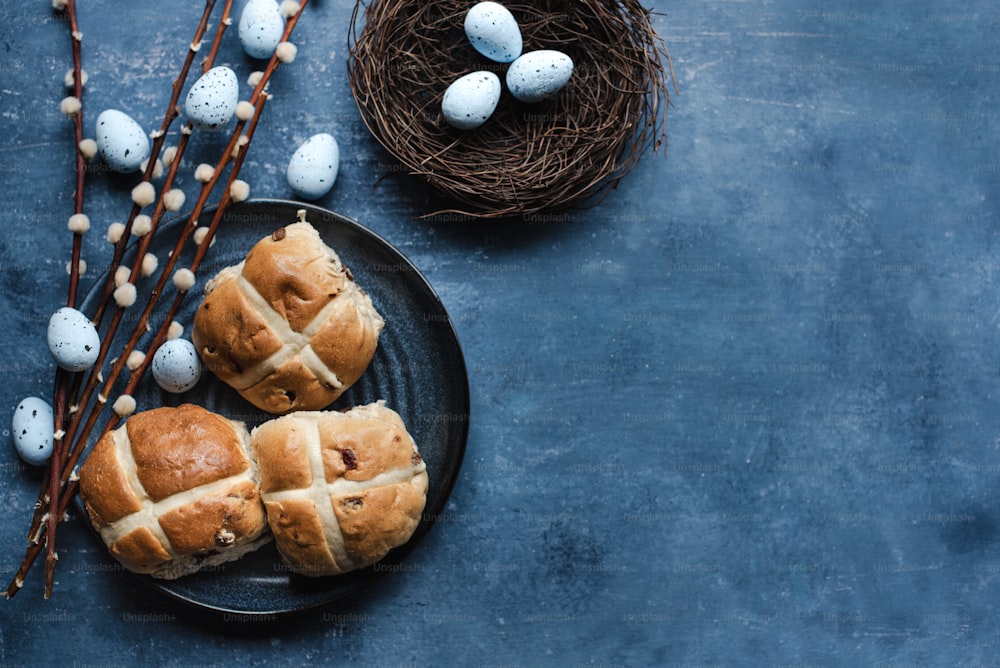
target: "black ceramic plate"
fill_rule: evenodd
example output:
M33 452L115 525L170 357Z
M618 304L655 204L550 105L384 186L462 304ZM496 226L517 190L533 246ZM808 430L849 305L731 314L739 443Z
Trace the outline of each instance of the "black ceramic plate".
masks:
M334 248L386 321L375 355L364 376L332 405L331 409L361 405L381 399L399 414L417 443L428 469L429 489L423 518L411 540L372 567L338 577L308 578L289 573L272 543L238 561L169 582L139 575L147 584L175 598L208 609L244 615L280 615L318 607L355 593L386 573L402 570L400 564L442 511L461 465L467 439L469 407L468 381L463 355L447 312L428 282L406 257L385 240L351 219L314 206L279 200L251 200L228 208L217 238L198 274L200 283L189 295L178 318L188 336L204 283L222 268L240 262L253 244L279 227L296 221L296 212L303 209L326 243ZM149 376L136 394L138 410L190 402L246 423L249 429L274 416L265 414L206 372L197 386L183 395L166 394ZM155 237L151 250L164 262L175 237L166 226ZM158 312L164 312L174 292L168 287ZM85 313L93 313L93 293L82 306ZM211 212L202 217L207 224Z

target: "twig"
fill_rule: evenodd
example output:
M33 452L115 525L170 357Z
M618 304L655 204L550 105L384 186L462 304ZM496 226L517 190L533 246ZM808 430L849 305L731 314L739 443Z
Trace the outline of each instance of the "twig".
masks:
M40 542L43 520L46 528L47 573L44 598L50 598L53 583L52 576L57 559L55 529L62 516L57 510L59 491L64 481L61 474L72 437L64 429L68 409L72 416L71 425L90 399L85 389L86 399L73 401L74 411L67 406L70 396L77 396L81 375L72 374L75 391L70 392L69 381L71 375L57 370L53 403L54 423L53 453L47 464L42 487L28 533L29 546ZM67 0L65 7L68 15L72 36L74 96L77 102L77 111L71 115L74 123L76 143L76 187L74 195L74 214L83 214L83 185L86 168L85 159L81 146L83 131L81 96L83 86L81 48L82 35L78 27L75 0ZM205 8L180 75L174 83L172 97L159 132L154 133L153 147L144 175L145 182L150 179L168 127L178 114L177 101L215 4L217 0L206 0ZM74 232L72 258L70 266L70 283L67 306L75 307L79 283L80 251L84 229ZM105 292L110 296L114 286L114 275L129 239L126 232L115 246L115 255L105 283ZM24 574L18 572L8 589L8 597L22 586ZM102 360L91 370L91 378L98 376ZM130 226L141 207L134 206L129 221ZM99 307L94 323L100 323L102 307Z
M203 186L194 210L182 228L174 250L162 270L145 309L122 354L112 362L112 367L82 430L77 433L82 417L82 411L75 411L71 427L74 445L59 474L54 476L52 488L63 492L49 499L55 519L33 528L29 535L39 533L29 545L21 565L7 591L8 598L16 593L41 550L40 536L43 531L54 536L54 527L63 519L78 486L74 468L81 457L97 419L130 354L146 332L153 309L175 267L184 245L192 234L209 196L229 162L234 162L220 203L188 271L195 272L202 261L225 211L233 197L233 188L267 98L265 90L270 78L280 62L289 62L294 56L294 47L287 42L307 3L303 0L294 14L288 18L282 38L286 50L278 49L259 79L250 98L254 111L249 119L240 118L211 178ZM163 321L142 364L134 370L126 389L127 396L134 391L152 360L152 353L166 338L171 323L188 291L179 286L168 316ZM141 239L129 280L134 285L152 234L165 208L163 199L170 186L165 185L154 212L150 233ZM114 274L124 254L124 241L138 211L134 208L122 238L116 246L113 268L109 274L100 308L102 313L114 294ZM144 178L148 181L166 129L177 114L175 108L181 85L175 80L172 102L156 142ZM92 372L79 407L86 406L95 387L100 381L100 371L109 351L104 349ZM207 70L215 56L222 31L230 24L229 13L232 0L227 1L215 41L203 68ZM183 134L165 183L171 185L189 134ZM111 321L115 332L126 307L120 304ZM186 74L197 48L197 40L189 51L184 70ZM199 40L211 9L207 5L199 30ZM122 416L117 413L104 431L112 430ZM51 578L55 564L47 564L47 579ZM102 349L114 338L114 333L105 336ZM246 134L241 133L249 120Z

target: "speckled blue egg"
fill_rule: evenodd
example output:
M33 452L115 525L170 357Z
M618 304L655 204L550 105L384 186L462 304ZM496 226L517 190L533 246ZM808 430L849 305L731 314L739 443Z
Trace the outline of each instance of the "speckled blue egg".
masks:
M47 343L52 356L60 367L70 372L79 372L90 368L96 362L100 348L100 339L96 328L87 316L74 308L64 307L56 311L50 318L47 330Z
M198 383L202 373L202 365L194 346L189 340L177 338L166 341L155 352L151 366L154 379L161 388L168 392L178 394L188 391Z
M520 56L523 44L522 37L517 21L509 10L501 4L490 1L476 3L468 12L464 20L464 30L472 46L485 57L500 63L510 63Z
M572 59L564 53L554 50L538 50L523 54L509 66L506 76L507 87L515 98L523 102L533 103L553 97L564 87L571 77L574 67Z
M195 127L205 130L216 130L227 124L234 115L239 99L239 85L237 75L230 67L219 66L211 69L199 78L191 87L185 100L185 112L189 122Z
M95 130L95 140L99 154L106 164L116 171L124 173L136 171L149 156L150 146L149 138L138 123L128 115L116 109L109 109L100 113L96 121Z
M27 463L34 466L39 466L45 463L52 454L54 438L54 416L52 407L45 401L36 397L27 397L19 403L12 418L12 431L16 452Z
M497 75L488 71L478 71L460 77L447 88L442 99L442 114L447 122L455 128L466 130L475 128L485 123L497 107L501 93L501 83Z
M238 27L238 36L245 52L253 58L262 59L267 59L271 57L281 40L285 26L284 18L281 13L279 5L273 0L248 0L242 11Z
M339 147L335 138L327 133L320 133L310 137L293 153L288 165L286 175L290 187L297 197L308 200L315 200L326 194L333 186L339 171Z

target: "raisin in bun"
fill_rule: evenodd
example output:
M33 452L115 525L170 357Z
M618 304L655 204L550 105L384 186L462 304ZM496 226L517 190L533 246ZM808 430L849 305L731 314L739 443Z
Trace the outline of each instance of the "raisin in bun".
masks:
M89 516L113 556L128 570L170 580L238 558L270 540L257 480L257 470L249 455L249 436L244 426L194 405L185 404L175 408L165 407L134 414L119 428L102 436L79 471L79 489Z
M399 415L379 402L341 412L300 412L270 420L252 431L251 446L260 468L261 493L278 550L292 571L308 576L335 575L368 566L382 559L391 549L406 542L417 528L425 505L428 482L426 466Z
M206 367L257 407L272 414L324 409L360 377L372 358L384 323L370 299L356 283L333 249L327 246L310 223L300 220L257 242L241 264L224 269L206 285L204 300L196 311L191 338Z

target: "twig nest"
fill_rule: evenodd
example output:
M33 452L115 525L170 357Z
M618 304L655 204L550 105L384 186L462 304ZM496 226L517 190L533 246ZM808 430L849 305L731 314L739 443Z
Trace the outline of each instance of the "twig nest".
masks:
M95 136L98 152L102 158L113 170L124 173L137 171L149 155L150 149L149 139L142 128L135 120L125 113L115 109L109 109L101 112L96 121Z
M503 77L509 66L496 64L476 51L464 29L469 0L383 0L356 4L349 33L348 80L364 123L384 149L401 164L392 172L416 175L441 197L440 212L484 218L527 214L595 204L648 153L665 146L665 126L670 74L667 50L651 24L651 15L639 0L577 0L569 5L561 0L544 0L506 5L520 28L523 51L558 49L576 65L571 76L558 95L528 105L505 93L490 118L472 132L454 128L439 110L444 92L456 79L478 70L489 70Z
M468 40L477 51L491 60L502 63L512 62L520 56L523 47L522 36L517 22L512 13L504 6L496 2L484 1L476 4L466 13L463 26Z
M47 330L47 342L50 353L60 367L71 372L79 372L90 368L96 362L100 348L100 338L94 325L81 311L68 307L62 307L50 317Z
M178 394L188 391L197 384L202 374L202 365L193 344L186 339L174 338L163 343L154 354L151 367L154 378L158 385L164 390L171 393Z
M488 71L477 71L461 77L449 85L443 96L441 108L445 120L453 127L464 130L476 128L486 122L496 109L501 93L501 83L496 74Z
M27 397L19 403L12 417L12 431L15 447L18 454L28 465L41 466L48 460L53 451L54 433L54 415L52 407L43 399L36 397Z
M295 195L301 199L312 200L318 199L328 193L333 186L338 175L340 157L339 146L335 138L330 133L320 133L310 137L297 148L289 161L286 173L287 182Z
M199 78L191 87L185 101L185 112L189 121L194 127L205 130L216 130L226 125L234 115L239 99L239 84L237 76L231 68L224 66L218 66L211 69Z
M260 59L266 59L270 58L281 39L285 26L285 22L279 5L273 0L248 0L242 11L238 27L238 36L246 54L253 58Z

